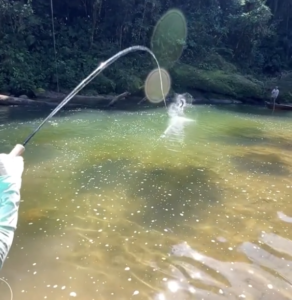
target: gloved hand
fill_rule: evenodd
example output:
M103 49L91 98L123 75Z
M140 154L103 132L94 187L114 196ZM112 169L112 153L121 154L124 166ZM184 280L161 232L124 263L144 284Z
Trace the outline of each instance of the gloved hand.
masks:
M0 154L0 176L8 175L9 176L14 177L21 178L24 168L24 166L23 157L19 156L13 156L6 154Z
M14 233L16 229L18 218L18 214L20 199L20 192L22 177L24 166L23 158L20 156L16 156L5 154L0 154L0 270L4 262L9 251L13 241Z

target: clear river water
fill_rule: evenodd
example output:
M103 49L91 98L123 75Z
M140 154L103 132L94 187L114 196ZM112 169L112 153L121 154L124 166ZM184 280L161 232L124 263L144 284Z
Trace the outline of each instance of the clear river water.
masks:
M168 116L165 108L131 111L74 110L61 112L40 131L26 148L19 221L13 245L0 276L10 283L16 300L64 299L97 300L149 300L207 300L240 299L273 300L292 299L292 114L285 112L273 113L263 107L227 106L195 106L186 109L186 116L194 121L185 124L172 134L161 137L168 125ZM16 143L21 143L49 112L13 107L0 107L0 152L9 152ZM0 281L0 300L10 299L9 288Z

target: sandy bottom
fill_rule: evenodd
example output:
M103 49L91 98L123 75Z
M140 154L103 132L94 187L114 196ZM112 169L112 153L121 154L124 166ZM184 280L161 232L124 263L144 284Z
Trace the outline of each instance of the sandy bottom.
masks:
M12 286L15 300L64 299L98 300L151 299L156 300L219 299L292 299L292 203L292 127L291 116L273 115L260 111L252 113L214 108L201 107L188 110L187 117L195 120L179 130L179 138L160 138L167 127L167 116L163 110L134 113L111 113L84 111L65 113L51 122L26 149L26 169L23 180L21 211L14 244L1 274ZM37 118L24 120L10 118L0 129L1 146L9 150L14 143L23 138L39 122ZM9 289L0 282L1 300L9 299Z

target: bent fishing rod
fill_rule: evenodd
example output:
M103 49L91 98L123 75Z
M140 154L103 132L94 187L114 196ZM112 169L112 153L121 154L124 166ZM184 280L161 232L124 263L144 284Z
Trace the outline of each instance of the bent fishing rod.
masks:
M81 90L105 69L121 57L131 52L137 51L141 51L148 52L152 56L156 63L159 71L160 82L160 86L164 102L165 104L165 98L163 90L163 85L161 71L158 61L154 53L148 48L144 46L138 46L133 46L125 49L119 52L110 58L106 61L101 63L92 73L78 84L64 99L39 125L25 140L22 144L17 144L9 154L9 155L14 156L19 156L23 154L26 146L29 142L40 130L47 122L50 119L62 108Z

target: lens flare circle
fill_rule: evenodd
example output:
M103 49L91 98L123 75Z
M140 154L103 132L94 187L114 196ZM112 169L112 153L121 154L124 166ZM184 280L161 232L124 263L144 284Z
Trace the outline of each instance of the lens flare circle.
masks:
M175 63L181 56L186 43L187 37L187 23L184 14L180 10L176 9L170 9L161 17L154 29L151 40L151 48L157 58L159 62L162 67L169 67Z
M160 68L162 83L163 89L161 89L160 77L159 68L152 70L148 75L146 79L144 88L145 90L145 94L148 100L153 103L159 103L164 100L165 96L166 97L170 90L171 84L171 79L169 73L164 69Z

